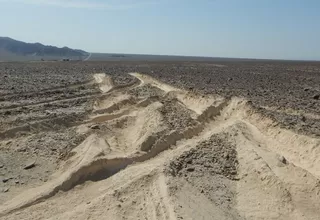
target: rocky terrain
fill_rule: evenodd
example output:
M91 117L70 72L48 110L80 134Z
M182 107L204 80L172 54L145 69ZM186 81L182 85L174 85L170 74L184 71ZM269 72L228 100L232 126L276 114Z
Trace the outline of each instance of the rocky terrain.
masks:
M98 219L102 216L113 219L318 219L320 204L319 172L320 122L320 63L312 62L254 61L235 61L220 60L218 62L54 62L0 63L0 219Z
M231 61L219 60L219 63L196 62L142 62L89 62L83 63L79 62L69 63L54 62L42 63L5 63L0 66L0 75L2 83L0 89L3 95L15 92L30 92L38 89L40 81L43 89L68 85L86 81L91 79L91 73L105 72L111 75L119 75L116 79L117 83L126 83L133 79L122 73L139 72L150 75L160 80L178 87L203 94L219 94L223 96L240 96L252 101L256 108L262 113L274 118L281 126L295 130L300 133L306 133L312 135L320 135L320 86L320 66L319 62L251 61ZM28 75L32 74L31 80Z
M236 63L220 62L221 65L197 63L185 64L178 65L174 64L168 65L159 65L155 68L151 65L147 68L139 71L149 74L158 79L176 86L205 94L219 94L225 96L233 96L244 97L252 101L253 105L261 112L273 118L283 126L289 128L294 129L298 132L319 135L320 127L320 63L279 62L250 62Z

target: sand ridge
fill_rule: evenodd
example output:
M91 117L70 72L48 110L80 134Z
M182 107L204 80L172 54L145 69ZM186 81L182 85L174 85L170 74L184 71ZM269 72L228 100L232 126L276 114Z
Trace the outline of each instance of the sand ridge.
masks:
M200 95L168 85L143 74L130 73L141 82L119 87L115 86L108 74L95 74L95 80L104 96L96 97L93 112L77 126L79 132L88 133L84 141L72 150L49 181L38 187L26 190L0 205L0 217L5 219L101 219L101 215L107 219L319 219L320 197L318 148L320 140L277 127L272 120L260 114L243 98L226 98L215 95Z

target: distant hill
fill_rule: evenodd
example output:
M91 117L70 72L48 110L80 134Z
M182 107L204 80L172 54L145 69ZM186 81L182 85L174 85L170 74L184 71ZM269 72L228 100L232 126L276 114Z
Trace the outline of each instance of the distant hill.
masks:
M72 49L67 47L59 48L54 46L50 46L44 45L40 43L28 43L12 39L8 37L0 37L0 60L36 60L45 58L50 59L70 58L79 59L85 59L90 54L82 50Z

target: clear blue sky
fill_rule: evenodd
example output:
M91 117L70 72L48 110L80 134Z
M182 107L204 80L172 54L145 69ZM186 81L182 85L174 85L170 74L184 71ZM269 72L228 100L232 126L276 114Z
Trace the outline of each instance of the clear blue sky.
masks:
M320 0L103 0L0 0L0 36L6 36L28 42L40 42L46 44L83 49L90 52L151 54L185 55L204 56L260 58L291 59L315 59L320 60Z

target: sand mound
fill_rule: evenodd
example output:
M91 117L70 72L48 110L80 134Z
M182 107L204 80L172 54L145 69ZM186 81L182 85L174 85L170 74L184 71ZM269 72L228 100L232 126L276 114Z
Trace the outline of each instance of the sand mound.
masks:
M320 173L319 148L320 140L288 131L277 127L274 121L257 113L245 100L238 98L226 99L219 96L204 96L176 88L140 74L132 73L141 83L118 87L114 86L111 78L104 74L98 74L94 76L103 94L96 99L92 113L80 124L75 125L77 131L86 134L87 138L70 152L49 181L38 187L23 191L17 196L0 205L1 219L189 219L320 219L320 190L319 177Z
M100 74L96 74L95 73L94 78L96 82L99 86L100 90L104 93L108 92L109 91L114 88L114 84L112 79L109 75L108 77L105 73L98 73Z

